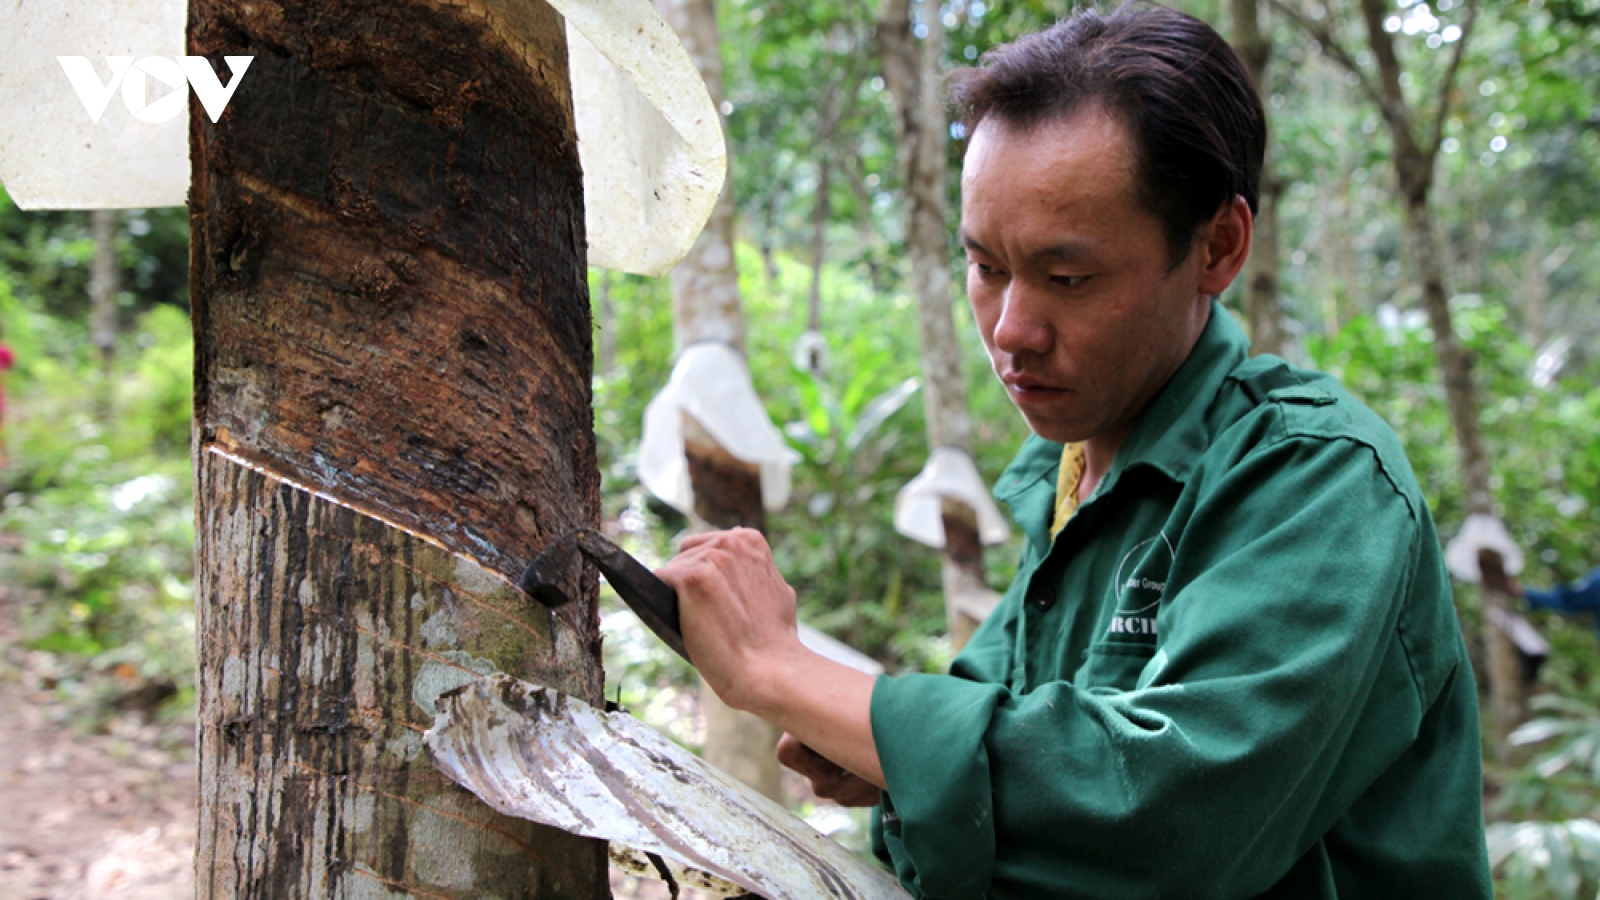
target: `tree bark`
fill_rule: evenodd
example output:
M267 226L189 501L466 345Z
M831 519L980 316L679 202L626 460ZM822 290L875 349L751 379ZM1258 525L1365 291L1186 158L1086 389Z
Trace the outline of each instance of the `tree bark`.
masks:
M884 78L894 100L900 165L905 186L906 224L906 256L918 312L925 413L930 447L950 447L972 454L972 430L959 341L954 327L949 252L950 237L947 199L949 125L942 88L943 26L936 13L925 16L926 36L919 41L915 34L910 0L884 0L879 12L877 35ZM982 550L973 537L948 533L944 554L947 627L958 650L977 625L961 596L950 592L965 585L986 589ZM972 512L947 511L945 522L960 527L974 517Z
M736 236L733 180L730 176L699 240L671 275L675 341L679 351L696 342L711 340L725 342L744 355L746 342L734 248ZM761 492L759 467L739 460L720 447L698 423L685 416L686 446L697 528L751 527L765 532L766 522ZM777 801L782 803L781 771L774 752L781 732L768 722L725 706L703 682L700 695L707 726L703 758ZM724 97L720 43L714 0L656 0L656 7L683 42L705 82L713 103L721 107Z
M823 147L819 147L817 151L818 157L816 163L818 175L812 215L812 241L811 278L807 306L807 331L820 333L822 329L822 306L821 283L826 258L827 242L827 227L831 212L830 198L833 168ZM809 369L816 373L821 367L813 364ZM826 136L818 134L818 140L823 140Z
M94 246L89 283L91 340L98 353L100 372L97 402L100 419L108 419L114 404L112 374L117 328L117 295L119 291L116 239L118 213L111 210L95 210L90 212L91 233Z
M1512 755L1512 748L1507 739L1526 716L1521 659L1508 630L1518 593L1505 572L1502 557L1493 550L1479 549L1478 556L1481 579L1480 587L1486 613L1485 629L1491 686L1503 684L1516 684L1518 689L1508 697L1503 690L1492 697L1490 729L1495 740L1494 748L1501 761L1507 761Z
M190 0L189 53L203 56L254 55L247 80L218 124L192 109L191 272L196 344L196 461L201 818L196 865L201 898L441 897L606 897L605 846L494 813L432 768L419 746L438 691L499 671L554 686L598 705L603 699L593 573L571 588L578 601L552 614L530 603L510 585L528 561L555 534L599 522L582 197L560 18L541 3L344 0Z
M1274 172L1269 113L1269 140L1260 176L1258 211L1256 215L1253 246L1245 268L1245 305L1251 339L1251 354L1283 354L1286 340L1279 297L1280 242L1277 218L1277 202L1283 185ZM1235 34L1234 44L1263 100L1264 109L1270 109L1267 73L1272 47L1270 37L1261 27L1260 0L1231 0L1230 4Z

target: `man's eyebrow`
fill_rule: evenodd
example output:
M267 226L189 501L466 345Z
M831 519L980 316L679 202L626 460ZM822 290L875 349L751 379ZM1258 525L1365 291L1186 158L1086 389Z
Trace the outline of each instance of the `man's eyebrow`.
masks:
M1031 261L1040 262L1056 261L1074 263L1087 261L1095 256L1093 246L1087 242L1075 240L1069 240L1043 247L1029 252L1026 257ZM989 255L994 255L962 228L959 233L960 242L964 248Z
M1035 262L1052 261L1075 263L1091 260L1095 255L1092 244L1082 241L1070 240L1037 249L1030 252L1028 258Z

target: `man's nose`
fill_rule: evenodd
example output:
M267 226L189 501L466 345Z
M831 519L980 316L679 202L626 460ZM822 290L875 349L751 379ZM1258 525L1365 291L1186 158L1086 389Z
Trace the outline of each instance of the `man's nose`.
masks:
M999 319L996 324L993 341L998 349L1009 354L1044 354L1050 352L1054 337L1053 329L1047 316L1043 298L1014 278L1004 291Z

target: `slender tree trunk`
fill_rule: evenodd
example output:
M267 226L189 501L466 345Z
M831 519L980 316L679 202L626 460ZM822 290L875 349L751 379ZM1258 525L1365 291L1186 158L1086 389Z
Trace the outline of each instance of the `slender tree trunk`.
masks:
M696 342L712 340L728 343L742 355L745 351L745 334L734 249L736 236L733 180L730 176L699 240L671 275L675 339L679 351ZM725 528L748 527L766 531L759 467L738 460L721 447L695 421L686 417L685 426L689 472L699 527ZM774 799L782 801L781 771L774 752L781 732L768 722L725 706L703 682L700 693L707 724L704 759ZM684 43L707 86L712 102L720 107L724 97L720 43L714 0L656 0L656 7Z
M1319 42L1326 53L1349 72L1376 106L1388 127L1392 143L1391 157L1402 202L1405 241L1432 331L1457 444L1469 512L1493 515L1488 459L1482 441L1479 404L1472 373L1472 360L1455 335L1441 252L1432 217L1437 157L1460 65L1477 16L1477 0L1467 0L1460 34L1440 82L1431 123L1423 121L1404 94L1402 69L1392 36L1383 26L1391 11L1386 0L1358 0L1374 72L1347 50L1324 21L1311 19L1284 0L1271 0ZM1523 716L1523 696L1515 649L1503 628L1489 627L1484 634L1490 656L1491 725L1499 754L1508 750L1504 738ZM1488 622L1507 621L1509 594L1488 589L1483 593Z
M740 298L735 251L735 202L733 179L729 177L705 228L686 258L673 271L671 277L675 334L679 352L690 343L707 340L723 341L744 354L746 340ZM711 100L720 108L725 96L715 0L656 0L655 6L682 41L706 84ZM732 169L731 146L728 160Z
M1347 172L1342 169L1335 178L1334 187L1338 201L1332 207L1336 221L1329 223L1334 257L1334 272L1338 282L1325 297L1325 332L1330 338L1343 328L1347 310L1353 307L1358 294L1360 269L1354 222L1355 201L1352 195L1353 186Z
M596 372L606 375L612 374L617 364L616 329L616 320L611 293L612 281L615 276L611 270L601 270L599 274L598 323L596 349Z
M1373 90L1391 134L1393 162L1402 199L1405 241L1421 290L1422 302L1432 330L1449 412L1455 430L1468 510L1473 513L1494 515L1489 462L1482 439L1479 401L1473 375L1471 356L1457 338L1450 308L1443 258L1433 220L1432 192L1436 184L1436 160L1442 137L1442 128L1459 54L1450 65L1430 137L1419 139L1419 123L1402 91L1400 66L1391 34L1382 27L1389 11L1385 0L1360 0L1361 11L1379 77ZM1524 699L1515 647L1502 628L1490 627L1484 631L1490 658L1491 722L1498 752L1506 751L1505 737L1524 717ZM1510 595L1499 590L1483 591L1489 621L1502 620L1509 613ZM1464 46L1470 35L1476 7L1469 4L1460 44Z
M1245 307L1250 329L1252 354L1283 354L1286 340L1279 297L1280 246L1277 206L1283 183L1275 174L1270 127L1269 138L1260 178L1258 211L1255 220L1254 241L1245 272ZM1260 0L1230 0L1235 36L1234 46L1244 62L1264 102L1264 108L1270 109L1267 73L1272 47L1269 33L1262 28Z
M808 299L807 331L820 333L822 328L822 315L821 280L826 257L827 226L830 215L830 198L833 168L830 164L825 151L819 148L817 161L818 177L813 209L812 233L812 275Z
M196 865L200 898L599 898L607 895L604 845L496 814L433 769L420 747L438 692L500 670L597 702L603 701L593 574L572 587L578 601L552 614L526 601L511 581L550 537L599 520L582 203L561 21L546 5L492 1L463 5L433 0L190 0L189 53L255 56L248 79L216 125L196 105L191 114L191 275L196 344L196 463L201 809Z
M115 387L112 380L112 369L117 331L117 296L120 289L119 283L116 245L118 214L111 210L95 210L90 212L91 231L94 249L91 265L89 290L91 303L90 320L92 342L98 352L100 373L97 398L98 414L102 420L108 419L113 408Z
M950 447L972 453L971 423L958 338L954 326L950 274L947 184L948 174L947 149L949 129L942 87L943 26L936 13L926 15L926 36L919 41L915 34L910 0L883 0L877 31L884 78L895 102L900 165L906 190L906 254L918 310L925 413L930 447ZM946 538L943 566L948 629L958 650L980 623L963 601L987 589L975 513L963 505L948 502L944 511Z
M1273 151L1269 143L1263 168L1259 212L1255 221L1254 246L1247 262L1246 275L1246 305L1251 337L1251 353L1283 355L1288 345L1280 299L1281 238L1279 232L1278 205L1283 186L1273 167Z
M1547 237L1543 227L1534 227L1530 235L1530 241L1522 263L1519 293L1523 330L1532 344L1537 346L1546 340L1545 311L1550 295L1549 270L1547 266Z

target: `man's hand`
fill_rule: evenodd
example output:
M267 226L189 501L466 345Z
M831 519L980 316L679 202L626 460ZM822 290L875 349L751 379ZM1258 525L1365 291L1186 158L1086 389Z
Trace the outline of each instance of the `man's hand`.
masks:
M736 529L690 536L681 543L679 554L656 571L677 592L682 633L691 660L712 689L728 706L760 716L872 785L885 785L871 726L870 709L874 678L814 653L800 642L795 614L795 592L780 575L764 537L753 529ZM824 788L831 793L858 800L864 793L836 777Z
M880 789L875 785L851 773L817 753L792 735L784 733L777 746L777 757L782 764L810 780L812 790L817 796L847 807L859 807L874 806L880 802Z
M733 708L761 715L762 689L776 668L806 652L797 635L795 593L778 571L767 542L759 531L742 528L692 535L684 539L677 555L657 571L658 576L675 588L679 597L682 630L691 661L717 695Z

